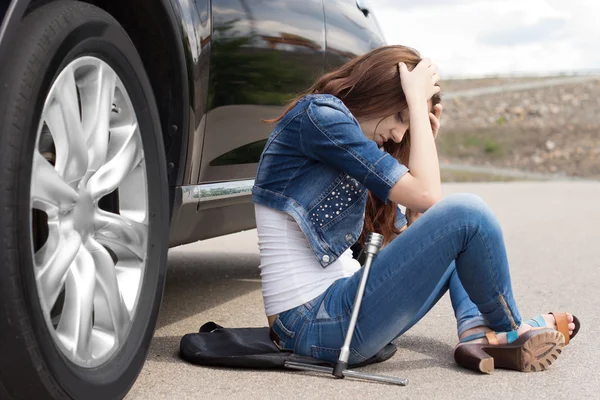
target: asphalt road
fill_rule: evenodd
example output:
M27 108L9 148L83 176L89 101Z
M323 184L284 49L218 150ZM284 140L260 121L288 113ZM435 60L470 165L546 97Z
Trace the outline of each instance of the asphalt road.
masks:
M158 327L145 368L126 399L200 399L219 398L236 399L297 398L301 399L324 398L362 399L369 398L477 399L488 398L600 398L600 345L596 341L600 336L600 230L600 182L524 182L518 183L451 184L444 185L445 194L460 192L476 193L486 200L501 221L507 245L515 294L522 314L526 318L552 310L569 310L582 320L581 332L550 370L540 373L522 373L499 370L488 376L461 369L454 364L451 353L456 341L455 322L447 295L419 324L396 341L399 349L393 358L381 364L365 367L363 371L408 378L411 383L406 387L333 379L300 372L235 370L201 367L188 364L178 358L179 339L183 334L196 331L203 322L214 321L227 327L266 326L260 289L256 231L249 231L173 249L170 253L167 285Z

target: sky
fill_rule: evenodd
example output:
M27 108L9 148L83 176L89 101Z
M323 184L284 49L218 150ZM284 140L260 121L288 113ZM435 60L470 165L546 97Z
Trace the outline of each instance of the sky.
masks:
M600 1L596 0L361 0L373 9L388 43L407 45L416 49L424 56L431 58L438 66L442 77L505 75L540 75L579 72L600 71Z

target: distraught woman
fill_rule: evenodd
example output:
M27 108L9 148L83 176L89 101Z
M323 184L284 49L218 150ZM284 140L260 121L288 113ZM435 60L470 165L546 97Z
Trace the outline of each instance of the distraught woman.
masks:
M442 198L439 165L435 142L441 114L437 67L428 59L422 59L415 50L402 46L386 46L373 50L320 77L305 93L291 102L280 117L269 122L277 123L262 153L253 192L260 252L262 287L265 310L279 347L299 354L335 362L343 343L360 277L360 265L349 248L371 231L383 234L387 240L373 263L351 345L350 365L365 361L417 323L448 290L457 322L459 342L453 352L458 365L488 373L496 367L527 371L543 371L554 362L579 329L579 320L569 313L547 313L523 322L514 299L502 230L494 214L481 198L471 194L456 194ZM409 227L403 226L397 205L406 206Z

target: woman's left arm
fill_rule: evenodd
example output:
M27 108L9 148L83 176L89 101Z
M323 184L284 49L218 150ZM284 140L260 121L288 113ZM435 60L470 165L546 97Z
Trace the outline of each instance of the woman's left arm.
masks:
M444 107L440 104L436 104L433 108L432 112L429 113L429 117L434 138L435 140L439 131L440 125L440 118ZM408 222L406 226L407 227L411 225L417 219L423 214L412 210L407 208L406 211L406 217ZM404 227L402 231L405 229Z

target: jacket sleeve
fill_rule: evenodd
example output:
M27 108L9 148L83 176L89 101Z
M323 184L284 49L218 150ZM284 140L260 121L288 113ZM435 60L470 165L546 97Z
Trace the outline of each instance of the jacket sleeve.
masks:
M342 111L329 104L313 104L309 106L302 122L301 139L304 153L308 157L333 166L351 176L362 184L383 202L387 202L390 190L403 175L408 172L408 168L386 152L380 150L375 142L366 138L356 120Z
M395 222L395 227L398 229L402 229L404 226L408 224L407 218L406 216L398 206L397 210Z

